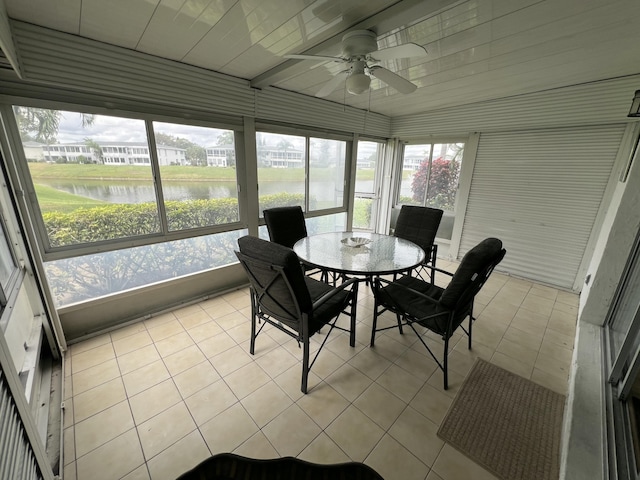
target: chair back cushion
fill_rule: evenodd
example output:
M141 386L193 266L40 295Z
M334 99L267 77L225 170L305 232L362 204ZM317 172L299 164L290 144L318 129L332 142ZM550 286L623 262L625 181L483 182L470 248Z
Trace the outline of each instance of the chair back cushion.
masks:
M447 287L442 294L440 298L440 304L449 309L464 309L473 299L489 276L493 269L502 259L506 252L502 247L502 243L499 239L493 238L487 238L474 247L466 253Z
M271 241L290 248L299 240L307 236L306 224L303 212L301 206L289 206L287 207L278 207L264 210L263 214Z
M252 236L245 236L238 239L238 243L240 251L237 255L247 273L258 302L265 312L286 323L290 324L300 321L302 311L306 313L311 310L312 302L297 255L290 248Z
M443 210L427 207L403 205L397 219L396 225L394 231L395 236L411 241L421 247L425 252L428 255L434 242L443 214Z

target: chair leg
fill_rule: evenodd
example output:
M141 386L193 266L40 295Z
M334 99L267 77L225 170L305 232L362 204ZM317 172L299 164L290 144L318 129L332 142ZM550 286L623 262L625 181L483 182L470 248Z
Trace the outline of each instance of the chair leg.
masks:
M357 302L358 286L357 281L353 286L353 296L351 301L350 322L350 346L355 347L356 327Z
M396 315L397 319L397 321L399 329L399 333L402 334L403 334L403 330L401 318L401 315L397 313Z
M444 356L443 363L444 383L444 390L448 390L448 347L449 339L445 337L444 342Z
M372 331L371 336L370 347L374 347L376 328L377 328L378 310L377 311L378 307L377 300L374 304L374 311L373 320Z
M468 349L471 350L472 346L472 327L474 319L473 314L473 302L472 302L469 314L469 318L468 339Z
M251 332L250 351L250 355L254 355L255 350L256 330L256 313L257 315L255 304L253 299L252 297L251 316L252 316L251 321Z
M303 339L303 357L302 374L301 389L302 393L306 394L307 392L308 383L309 363L309 338L305 336Z

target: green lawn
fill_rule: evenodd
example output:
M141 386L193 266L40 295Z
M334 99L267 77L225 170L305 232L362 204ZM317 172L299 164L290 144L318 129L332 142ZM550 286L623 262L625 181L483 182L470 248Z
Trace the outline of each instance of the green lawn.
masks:
M68 213L83 207L91 207L105 204L106 202L96 200L63 192L46 186L35 184L35 189L39 204L43 213L52 212L59 212Z

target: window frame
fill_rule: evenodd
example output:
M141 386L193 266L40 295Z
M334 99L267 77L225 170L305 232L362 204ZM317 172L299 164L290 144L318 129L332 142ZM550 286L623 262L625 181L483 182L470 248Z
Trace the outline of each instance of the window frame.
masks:
M354 163L352 170L353 174L353 182L349 185L353 185L352 200L353 205L349 220L350 229L353 230L353 217L355 210L355 204L357 199L368 199L372 200L374 207L371 214L372 220L371 229L356 228L359 230L377 232L381 221L380 214L382 197L383 181L385 165L385 161L389 147L389 140L366 136L358 136L356 143L355 141L356 149L355 155L352 160ZM359 151L359 146L361 142L365 142L378 144L378 152L373 183L373 192L359 192L356 187L357 179L357 159Z
M447 136L443 137L436 137L420 138L404 139L399 141L399 146L397 154L397 159L395 171L396 175L396 181L394 182L393 205L400 208L404 204L400 202L402 183L402 176L404 160L405 147L413 145L424 145L429 144L431 148L429 155L429 162L431 167L433 152L433 146L439 144L447 144L460 143L464 144L464 150L466 151L469 141L469 136L460 136L450 137ZM460 161L461 165L460 172L460 178L462 177L462 170L464 163L464 152ZM425 197L422 201L421 206L425 206L428 191L425 190ZM460 190L461 180L459 179L458 186L458 193Z
M311 218L341 213L347 213L347 222L350 200L352 196L350 191L351 167L351 162L355 161L352 157L353 144L355 140L353 134L346 134L337 132L290 127L272 123L256 122L255 132L256 134L256 151L257 149L257 134L262 133L298 136L305 138L305 170L304 174L305 178L305 197L303 209L305 218ZM326 140L346 141L345 148L345 160L343 186L344 190L342 206L309 211L310 161L309 151L311 138ZM264 217L259 212L259 226L265 225Z
M42 101L19 97L0 101L0 112L12 141L16 146L15 155L18 160L16 167L21 182L25 188L26 205L29 210L37 237L43 260L47 262L91 254L156 244L199 236L227 232L247 228L246 207L246 198L239 193L246 190L246 165L244 149L244 127L242 122L231 118L225 121L184 118L166 114L102 108L96 106L71 104L62 102ZM51 247L31 176L13 110L13 105L28 107L118 117L143 121L149 150L151 172L154 183L155 201L159 216L160 231L156 233L80 244ZM200 127L230 130L234 131L234 140L236 152L236 180L238 191L239 221L231 223L173 231L168 230L165 207L162 194L162 179L159 173L159 162L153 128L153 122L169 123Z
M21 270L23 270L18 260L15 248L7 227L6 218L4 212L0 208L0 228L2 232L2 236L6 241L6 249L9 253L13 267L6 280L6 286L0 280L0 316L4 313L5 308L9 302L11 296L11 292L15 291L21 275ZM3 330L7 327L4 322L0 322Z

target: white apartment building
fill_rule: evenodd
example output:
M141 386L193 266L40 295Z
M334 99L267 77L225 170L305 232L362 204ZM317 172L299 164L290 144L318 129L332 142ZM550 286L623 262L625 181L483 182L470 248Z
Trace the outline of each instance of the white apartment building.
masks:
M220 145L216 146L206 147L206 152L207 166L220 167L225 167L229 166L229 159L235 159L235 149L234 145Z
M64 159L70 163L102 163L112 165L150 165L149 146L143 142L117 142L112 143L102 142L95 142L100 148L100 152L96 152L95 148L84 143L65 143L46 145L40 143L41 154L39 158L43 161L56 163ZM157 145L159 165L164 166L186 164L186 150L177 147ZM38 147L33 145L32 158L38 158L35 151Z
M304 165L304 151L297 149L284 149L277 147L264 146L259 149L264 156L263 161L266 166L274 168L302 168Z

